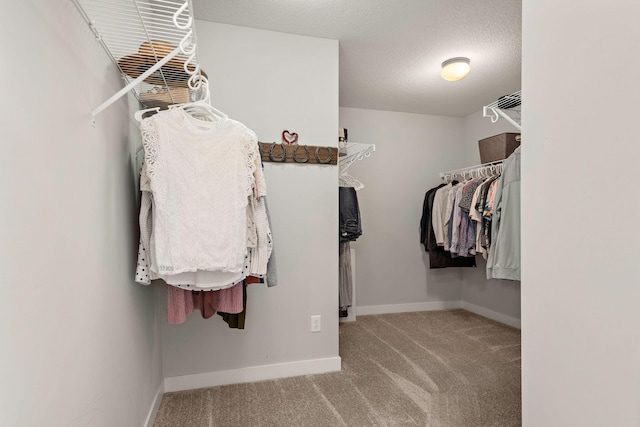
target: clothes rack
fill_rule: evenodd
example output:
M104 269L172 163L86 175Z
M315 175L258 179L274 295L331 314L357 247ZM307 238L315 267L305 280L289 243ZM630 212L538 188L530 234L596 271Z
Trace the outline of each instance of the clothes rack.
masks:
M498 161L492 162L464 168L449 171L440 173L440 177L447 183L451 182L456 177L463 179L482 176L488 176L502 173L503 159Z
M356 282L355 249L351 248L349 242L343 242L341 236L339 267L340 272L339 285L339 297L340 305L344 305L344 307L339 307L341 313L340 322L356 321ZM344 148L344 152L340 155L338 163L339 167L339 187L351 187L356 190L361 190L365 185L347 173L347 169L355 162L370 157L376 148L374 144L369 144L348 142ZM360 234L362 234L360 223L360 213L357 198L354 191L353 198L357 215L349 214L349 208L344 211L348 213L346 217L357 217L357 221ZM345 188L340 188L340 227L343 228L343 197ZM349 203L345 204L348 208Z

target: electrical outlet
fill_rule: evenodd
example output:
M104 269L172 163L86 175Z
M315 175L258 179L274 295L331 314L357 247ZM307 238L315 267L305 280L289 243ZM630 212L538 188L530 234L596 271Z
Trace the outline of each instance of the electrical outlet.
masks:
M321 316L319 315L314 315L312 316L311 317L311 332L320 332L321 330Z

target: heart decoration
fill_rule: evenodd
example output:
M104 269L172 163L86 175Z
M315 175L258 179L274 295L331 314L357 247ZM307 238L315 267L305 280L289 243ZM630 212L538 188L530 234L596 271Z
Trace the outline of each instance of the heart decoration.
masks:
M282 137L284 141L288 144L293 144L297 142L298 138L298 134L293 132L289 132L288 130L284 130L282 133Z

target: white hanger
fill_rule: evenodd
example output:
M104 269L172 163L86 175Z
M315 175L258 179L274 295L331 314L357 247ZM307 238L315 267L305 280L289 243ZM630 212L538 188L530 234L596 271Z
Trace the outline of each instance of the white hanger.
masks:
M169 109L182 109L191 116L199 120L210 122L214 122L228 119L227 115L212 106L203 100L193 102L169 106Z
M141 123L144 118L143 116L147 113L153 111L157 112L160 111L160 107L153 107L155 108L150 108L136 111L134 114L134 119Z
M203 99L197 101L171 105L170 104L169 109L182 109L187 113L196 119L208 122L225 121L228 117L226 114L210 105L210 95L208 81L205 76L199 76L199 80L197 85L193 88L204 91ZM143 120L145 114L153 111L157 112L161 109L158 107L141 110L134 113L134 117L139 123ZM192 83L190 79L189 83Z
M193 117L203 121L213 122L226 120L229 117L224 113L212 106L210 102L210 94L208 81L206 77L198 75L198 81L194 88L204 91L203 99L197 101L173 105L169 106L169 109L182 109ZM192 83L190 78L190 85Z
M356 189L356 190L360 190L364 188L364 184L359 181L350 175L346 173L344 173L339 175L339 186L346 187L352 187Z

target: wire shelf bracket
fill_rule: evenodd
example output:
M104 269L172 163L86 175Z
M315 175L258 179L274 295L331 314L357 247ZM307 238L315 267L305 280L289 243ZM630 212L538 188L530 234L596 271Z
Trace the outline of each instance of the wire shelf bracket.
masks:
M98 115L131 90L144 107L166 106L176 103L189 102L192 92L200 88L202 76L197 59L195 30L191 4L191 0L71 0L110 59L115 63L125 82L124 87L92 111L91 116L94 127ZM128 57L145 58L145 62L128 63ZM164 50L157 48L159 42L163 44ZM122 67L128 65L128 75ZM136 75L130 75L132 66ZM180 65L180 71L176 65Z
M356 161L364 159L365 157L369 157L375 150L375 144L351 143L347 143L346 148L346 154L340 156L338 162L339 168L339 172L341 175L345 173L350 166Z
M488 105L483 107L483 117L490 117L493 124L496 123L501 117L506 120L521 132L521 109L520 111L521 103L521 91L518 91L500 98L498 100Z
M341 153L338 161L339 169L339 185L352 187L358 190L364 189L364 184L359 181L347 173L347 169L355 162L370 156L375 150L375 144L351 143L347 143L343 153Z

